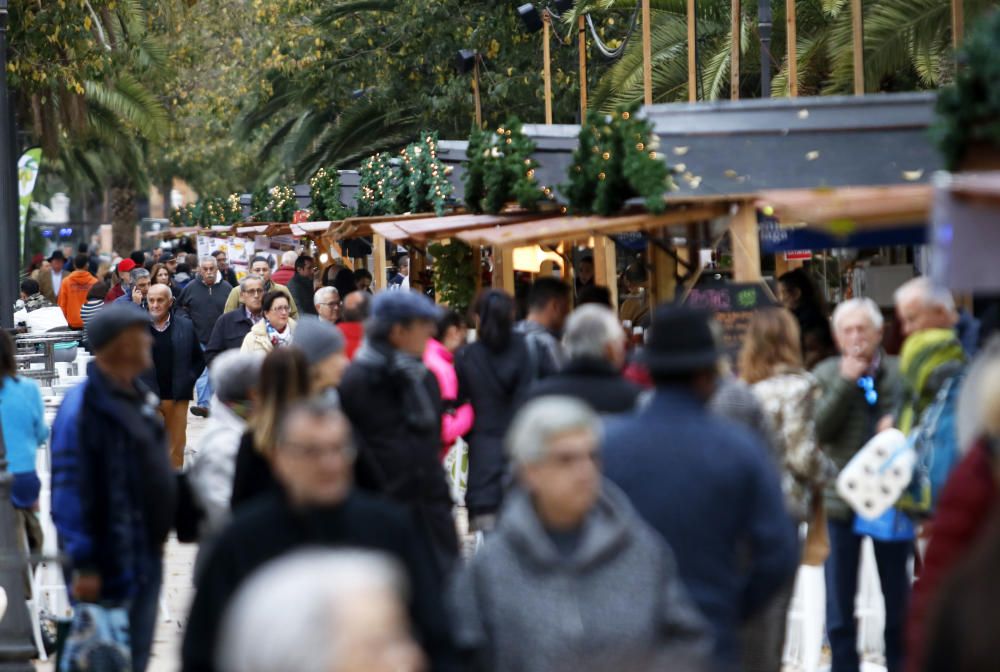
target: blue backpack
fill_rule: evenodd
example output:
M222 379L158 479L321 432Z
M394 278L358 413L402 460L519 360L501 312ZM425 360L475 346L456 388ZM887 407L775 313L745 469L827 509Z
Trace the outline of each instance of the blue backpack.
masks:
M932 514L947 480L960 458L957 427L957 410L959 394L966 374L962 371L948 379L942 386L931 405L924 412L911 437L918 458L913 478L901 503L902 509L922 514Z

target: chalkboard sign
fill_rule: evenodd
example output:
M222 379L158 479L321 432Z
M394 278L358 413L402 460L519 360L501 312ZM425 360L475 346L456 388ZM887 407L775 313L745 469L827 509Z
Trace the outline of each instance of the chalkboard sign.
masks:
M724 344L726 348L735 351L741 347L753 313L758 308L776 305L763 283L732 283L692 288L684 302L685 306L711 311L723 329Z

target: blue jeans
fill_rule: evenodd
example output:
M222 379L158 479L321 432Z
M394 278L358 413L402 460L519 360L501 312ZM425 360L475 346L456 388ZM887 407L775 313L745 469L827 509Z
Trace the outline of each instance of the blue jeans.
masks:
M830 519L829 523L830 553L825 565L825 573L827 596L827 633L832 652L832 672L859 672L860 665L857 643L857 627L854 612L857 589L862 537L853 531L853 520L844 521ZM912 548L912 541L884 542L873 539L876 561L882 590L885 600L885 651L888 672L900 672L903 668L903 636L910 585L907 567Z
M195 389L197 402L196 406L207 408L213 393L209 378L209 371L207 365L195 383ZM203 352L205 351L206 345L200 345Z
M158 552L147 558L146 574L140 583L129 607L129 620L133 672L144 672L148 664L153 644L159 608L159 597L162 580L162 555Z

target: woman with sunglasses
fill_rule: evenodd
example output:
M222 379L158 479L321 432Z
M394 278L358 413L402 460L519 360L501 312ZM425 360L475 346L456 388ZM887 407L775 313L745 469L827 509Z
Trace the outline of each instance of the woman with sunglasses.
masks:
M284 347L291 344L296 327L296 321L290 317L291 304L284 293L277 291L272 291L265 294L262 301L262 308L264 319L257 323L246 336L240 349L244 352L261 352L268 353L277 348Z

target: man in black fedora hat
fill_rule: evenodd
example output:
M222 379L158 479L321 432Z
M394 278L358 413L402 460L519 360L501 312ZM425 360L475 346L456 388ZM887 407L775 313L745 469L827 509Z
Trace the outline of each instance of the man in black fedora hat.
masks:
M640 514L663 535L675 552L681 577L694 601L713 627L716 641L715 655L718 670L739 670L741 652L738 634L740 624L768 603L770 598L795 574L799 560L796 530L785 510L777 471L760 439L749 430L712 414L706 406L715 389L720 354L710 329L710 314L684 307L663 306L656 310L642 359L657 388L651 402L638 413L608 422L603 453L607 476L624 490Z
M49 258L50 269L40 271L38 277L38 281L41 293L51 304L56 305L61 287L62 280L70 274L64 268L66 259L64 253L60 250L55 250Z

